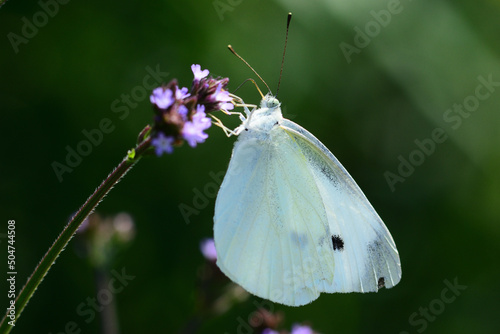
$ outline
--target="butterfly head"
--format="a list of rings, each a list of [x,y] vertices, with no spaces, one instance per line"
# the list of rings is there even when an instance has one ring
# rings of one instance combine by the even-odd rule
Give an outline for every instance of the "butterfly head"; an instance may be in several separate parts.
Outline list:
[[[269,132],[275,125],[280,123],[283,118],[280,107],[280,103],[279,100],[269,93],[262,99],[260,104],[260,108],[252,110],[250,116],[242,123],[243,127],[247,130],[255,130],[258,132]]]
[[[280,106],[280,104],[281,104],[277,98],[272,95],[272,94],[269,93],[262,99],[260,107],[263,108],[273,109]]]

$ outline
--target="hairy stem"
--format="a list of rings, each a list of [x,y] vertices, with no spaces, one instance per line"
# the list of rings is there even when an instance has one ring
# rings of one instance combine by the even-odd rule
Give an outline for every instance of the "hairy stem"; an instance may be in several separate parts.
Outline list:
[[[127,156],[120,163],[99,186],[91,196],[86,201],[65,227],[61,233],[43,257],[37,266],[25,285],[21,290],[15,301],[15,321],[17,321],[30,299],[49,270],[52,266],[59,255],[67,245],[81,224],[109,192],[131,168],[136,164],[151,145],[151,138],[147,137],[133,150],[128,152]],[[12,329],[11,320],[8,316],[10,311],[8,309],[0,324],[0,334],[9,333]]]

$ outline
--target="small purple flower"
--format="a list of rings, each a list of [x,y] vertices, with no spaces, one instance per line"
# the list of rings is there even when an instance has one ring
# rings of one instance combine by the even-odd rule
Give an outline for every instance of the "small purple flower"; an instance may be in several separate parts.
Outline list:
[[[173,104],[175,100],[172,96],[173,95],[171,90],[169,89],[165,89],[162,87],[157,87],[159,88],[154,89],[152,94],[150,98],[151,103],[155,104],[158,108],[163,109],[165,109],[169,107]]]
[[[176,86],[176,94],[175,92],[176,98],[177,100],[181,100],[190,96],[190,93],[188,93],[188,88],[184,87],[182,89],[178,89]]]
[[[178,109],[178,112],[182,117],[184,121],[187,121],[188,109],[185,105],[180,105]]]
[[[312,334],[314,333],[312,329],[308,326],[298,325],[293,325],[291,334]]]
[[[235,106],[229,102],[233,100],[232,99],[229,95],[229,91],[222,90],[222,85],[223,84],[219,83],[215,92],[212,97],[216,102],[220,102],[220,108],[223,109],[228,110],[232,110]]]
[[[194,81],[198,81],[208,76],[209,72],[208,68],[202,71],[201,68],[201,66],[197,64],[193,64],[191,67],[192,70],[194,75]]]
[[[164,152],[168,153],[172,153],[173,151],[173,147],[172,145],[174,141],[174,138],[165,136],[163,133],[159,133],[157,137],[151,141],[151,143],[155,148],[155,152],[157,156],[161,156]]]
[[[201,113],[205,114],[205,106],[203,105],[198,104],[196,107],[196,112],[195,114]]]
[[[219,83],[216,90],[214,94],[214,99],[219,102],[229,102],[233,99],[229,96],[229,92],[224,90],[222,90],[222,85],[223,84]]]
[[[200,243],[200,249],[204,257],[208,260],[212,261],[216,261],[217,257],[214,240],[210,238],[205,238],[207,239],[203,239]]]
[[[193,116],[191,121],[186,122],[182,130],[182,135],[191,147],[196,147],[196,143],[203,143],[208,136],[203,131],[207,129],[211,126],[211,122],[210,118],[206,117],[204,105],[197,105],[197,111]]]
[[[232,110],[234,109],[234,105],[231,103],[224,103],[220,105],[220,108],[225,110],[227,111]]]

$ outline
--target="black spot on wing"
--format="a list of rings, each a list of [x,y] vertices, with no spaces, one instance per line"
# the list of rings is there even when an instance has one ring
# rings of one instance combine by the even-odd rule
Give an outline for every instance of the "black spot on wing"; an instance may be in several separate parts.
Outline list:
[[[336,251],[343,251],[344,249],[344,242],[342,238],[338,235],[334,235],[332,236],[332,240],[333,250]]]
[[[384,277],[380,277],[378,280],[378,289],[380,289],[384,287],[385,287],[385,279]]]

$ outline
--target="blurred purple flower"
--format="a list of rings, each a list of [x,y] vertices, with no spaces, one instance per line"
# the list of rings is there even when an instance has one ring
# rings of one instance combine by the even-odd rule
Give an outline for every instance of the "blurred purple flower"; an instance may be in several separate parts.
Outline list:
[[[279,334],[279,332],[271,329],[269,328],[267,328],[263,330],[262,333],[263,334]]]
[[[293,325],[292,329],[291,334],[312,334],[314,333],[312,329],[308,326],[302,325]]]
[[[209,75],[209,70],[207,69],[203,70],[202,72],[201,67],[201,66],[197,64],[193,64],[191,67],[192,70],[194,75],[194,80],[197,81],[198,81],[204,78]]]
[[[163,109],[165,109],[169,107],[173,104],[175,100],[172,96],[173,95],[171,90],[170,89],[166,89],[163,87],[159,87],[155,89],[154,89],[150,98],[151,103],[155,104],[158,108]]]
[[[211,238],[205,238],[207,239],[203,239],[200,243],[200,249],[204,257],[208,260],[212,261],[216,261],[217,257],[215,245],[214,240]]]
[[[192,121],[185,122],[182,132],[183,137],[188,143],[192,147],[196,147],[196,143],[203,143],[208,136],[205,132],[202,132],[211,126],[211,120],[206,115],[204,111],[205,107],[202,105],[198,105],[195,113],[192,118]]]
[[[190,93],[188,93],[188,88],[184,87],[182,89],[178,89],[176,86],[176,94],[175,92],[176,98],[177,100],[181,100],[186,98],[190,96]]]
[[[82,222],[76,231],[77,235],[79,233],[85,233],[87,229],[88,229],[90,224],[89,223],[89,216],[87,216]],[[74,217],[76,215],[76,211],[70,218],[69,220],[71,221]]]
[[[181,105],[180,107],[179,105],[178,112],[182,117],[184,121],[187,121],[188,109],[185,105]]]
[[[155,152],[157,156],[161,156],[164,152],[168,153],[172,153],[173,151],[173,147],[172,145],[174,141],[174,138],[165,136],[163,133],[159,133],[157,137],[153,139],[151,143],[155,148]]]

